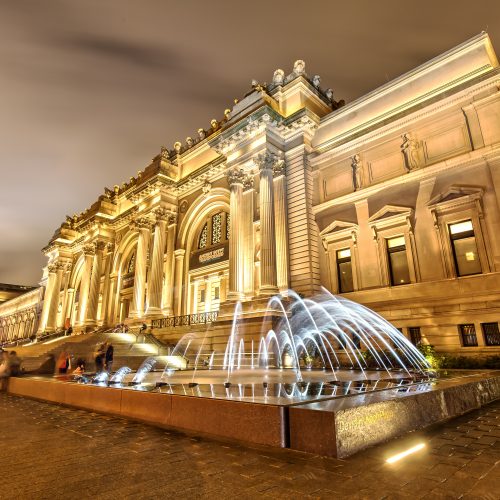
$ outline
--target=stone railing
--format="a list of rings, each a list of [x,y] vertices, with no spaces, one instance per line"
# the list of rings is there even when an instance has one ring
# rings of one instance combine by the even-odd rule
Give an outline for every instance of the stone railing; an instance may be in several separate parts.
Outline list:
[[[217,320],[218,315],[218,311],[210,311],[212,312],[198,313],[179,316],[175,316],[157,319],[152,320],[151,324],[152,328],[157,328],[176,327],[211,323]]]

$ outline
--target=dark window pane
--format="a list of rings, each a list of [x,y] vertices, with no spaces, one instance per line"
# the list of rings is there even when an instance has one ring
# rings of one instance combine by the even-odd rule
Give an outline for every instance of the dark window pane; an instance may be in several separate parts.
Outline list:
[[[214,299],[217,300],[220,298],[220,291],[219,287],[215,287],[214,290]]]
[[[406,284],[410,283],[410,279],[407,258],[405,249],[401,249],[403,250],[390,251],[389,255],[389,259],[391,278],[391,285],[399,285]]]
[[[350,260],[342,262],[338,262],[337,269],[338,267],[339,293],[353,292],[353,286],[352,265]]]
[[[452,242],[454,249],[455,258],[457,269],[457,273],[459,276],[463,276],[481,273],[481,267],[477,250],[477,248],[474,235],[469,237],[453,240]]]
[[[488,346],[500,346],[500,335],[499,324],[496,322],[492,323],[484,323],[481,325],[482,327],[485,343]]]
[[[421,340],[421,336],[420,327],[409,327],[409,333],[411,341],[414,345],[417,345]]]
[[[201,290],[200,293],[200,302],[205,302],[205,290]]]
[[[474,324],[463,324],[459,326],[463,348],[464,347],[470,347],[477,346],[477,339]]]

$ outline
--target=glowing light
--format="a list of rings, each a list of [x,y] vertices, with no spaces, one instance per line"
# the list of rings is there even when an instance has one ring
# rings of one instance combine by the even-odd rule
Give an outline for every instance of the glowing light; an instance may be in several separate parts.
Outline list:
[[[408,449],[387,459],[386,462],[391,464],[399,460],[424,448],[425,447],[425,443],[419,443],[413,447]]]
[[[465,257],[467,261],[473,261],[475,260],[475,256],[474,252],[470,251],[465,253]]]
[[[449,228],[452,235],[470,231],[474,230],[473,229],[473,228],[471,220],[466,220],[468,221],[465,221],[453,224],[450,224]]]

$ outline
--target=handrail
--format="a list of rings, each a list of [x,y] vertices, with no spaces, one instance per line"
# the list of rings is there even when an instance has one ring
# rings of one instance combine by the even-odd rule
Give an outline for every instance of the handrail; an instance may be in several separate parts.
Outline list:
[[[192,314],[177,316],[172,316],[164,318],[154,319],[151,322],[152,328],[157,328],[174,327],[194,325],[203,324],[208,324],[213,322],[217,320],[218,315],[218,311],[209,311],[211,312],[197,313]]]

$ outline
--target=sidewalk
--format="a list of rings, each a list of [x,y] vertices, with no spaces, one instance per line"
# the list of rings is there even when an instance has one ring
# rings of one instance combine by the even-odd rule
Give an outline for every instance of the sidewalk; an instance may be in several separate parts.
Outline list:
[[[13,497],[26,499],[39,498],[198,498],[290,498],[443,499],[500,499],[500,401],[429,431],[410,434],[401,439],[368,450],[345,460],[328,459],[289,450],[249,447],[181,434],[132,421],[0,394],[0,469],[0,498]],[[425,443],[423,449],[393,464],[385,463],[387,458],[419,443]]]

